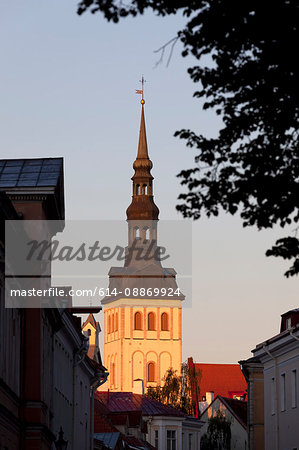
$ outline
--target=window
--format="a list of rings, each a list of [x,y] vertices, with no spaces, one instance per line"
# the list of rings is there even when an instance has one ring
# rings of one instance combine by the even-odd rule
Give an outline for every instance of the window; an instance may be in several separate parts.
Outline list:
[[[286,321],[286,329],[290,329],[291,327],[291,318],[287,318]]]
[[[143,194],[146,195],[147,195],[147,185],[145,184],[143,184]]]
[[[112,314],[111,323],[111,331],[112,333],[115,329],[114,324],[114,314]]]
[[[139,227],[136,226],[134,229],[135,229],[135,239],[140,239],[140,232]]]
[[[192,450],[192,434],[189,434],[188,439],[188,450]]]
[[[154,362],[150,362],[149,364],[148,362],[148,382],[155,382],[155,364]]]
[[[297,406],[297,372],[295,368],[294,370],[292,370],[291,390],[292,392],[292,408],[296,408]]]
[[[115,316],[115,322],[114,331],[118,331],[118,313],[116,313]]]
[[[155,314],[152,312],[151,311],[148,315],[148,330],[155,330]]]
[[[134,329],[137,330],[142,330],[142,316],[140,312],[136,312],[134,318]]]
[[[115,384],[115,364],[113,363],[111,363],[111,371],[110,375],[111,379],[111,386],[114,386]]]
[[[159,431],[157,430],[155,430],[154,435],[155,442],[155,446],[156,450],[158,450],[159,440]]]
[[[164,312],[163,314],[162,312],[161,319],[161,330],[164,331],[168,331],[169,327],[168,329],[168,314]]]
[[[136,194],[139,195],[140,195],[140,186],[138,183],[136,186]]]
[[[150,238],[150,232],[149,227],[145,227],[143,228],[145,231],[145,239],[147,242]]]
[[[174,430],[167,430],[167,450],[176,450],[176,431]]]
[[[280,385],[281,391],[281,411],[285,411],[286,409],[286,386],[285,373],[281,374],[281,387]]]
[[[108,322],[108,333],[112,332],[111,331],[111,318],[109,315]]]

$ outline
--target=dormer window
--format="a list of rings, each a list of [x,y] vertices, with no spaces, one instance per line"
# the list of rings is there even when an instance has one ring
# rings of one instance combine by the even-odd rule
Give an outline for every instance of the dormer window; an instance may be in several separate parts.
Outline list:
[[[286,328],[287,330],[291,329],[292,325],[291,322],[291,318],[290,317],[286,319]]]

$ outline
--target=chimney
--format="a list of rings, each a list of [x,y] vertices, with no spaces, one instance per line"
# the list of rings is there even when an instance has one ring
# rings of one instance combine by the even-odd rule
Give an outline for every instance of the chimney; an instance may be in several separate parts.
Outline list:
[[[214,398],[214,391],[209,391],[207,392],[206,393],[206,400],[209,405],[213,402]]]

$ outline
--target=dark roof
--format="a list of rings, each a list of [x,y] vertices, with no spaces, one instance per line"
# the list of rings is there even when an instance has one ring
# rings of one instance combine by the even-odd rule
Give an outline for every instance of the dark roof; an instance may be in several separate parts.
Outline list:
[[[122,434],[122,437],[123,441],[124,441],[134,448],[142,449],[155,450],[155,447],[154,447],[149,443],[146,441],[140,440],[133,436],[123,436]]]
[[[142,412],[143,411],[139,410],[138,411],[116,412],[110,412],[109,417],[109,418],[114,425],[125,425],[128,423],[129,428],[130,427],[136,427],[140,425],[142,418]]]
[[[110,448],[108,449],[114,450],[116,447],[119,441],[120,436],[120,432],[116,431],[118,432],[111,432],[95,433],[94,435],[95,439],[99,440],[100,441],[107,447],[104,448]]]
[[[109,415],[109,410],[102,403],[102,402],[94,400],[94,432],[97,433],[113,433],[118,432],[117,428],[115,428],[111,421],[107,416],[108,413]]]
[[[299,313],[299,308],[295,308],[295,309],[290,310],[282,314],[281,317],[288,315],[292,313]]]
[[[99,363],[95,360],[91,358],[87,355],[85,357],[88,362],[93,368],[97,373],[104,373],[108,370],[100,363]]]
[[[39,159],[18,159],[0,160],[0,188],[15,187],[44,187],[49,186],[54,187],[58,185],[59,177],[62,171],[63,163],[63,158],[41,158]]]
[[[180,411],[170,406],[161,403],[155,400],[149,398],[140,394],[135,394],[131,392],[97,392],[95,395],[96,398],[105,404],[105,405],[111,412],[115,412],[142,411],[142,415],[147,416],[166,416],[187,417],[187,415]]]
[[[128,422],[128,415],[125,413],[110,413],[109,418],[114,425],[124,425],[126,426]]]
[[[217,396],[220,400],[230,411],[237,419],[245,429],[247,426],[247,402],[245,401]]]

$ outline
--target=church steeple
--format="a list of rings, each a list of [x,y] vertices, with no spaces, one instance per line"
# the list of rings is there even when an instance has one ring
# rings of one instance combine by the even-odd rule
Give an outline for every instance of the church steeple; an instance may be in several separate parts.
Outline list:
[[[159,210],[155,204],[153,198],[153,177],[151,174],[151,170],[153,166],[152,162],[149,158],[146,135],[144,108],[144,101],[142,97],[141,102],[142,106],[140,127],[138,149],[136,160],[134,161],[133,166],[135,173],[132,178],[133,184],[133,190],[132,201],[126,212],[127,214],[127,220],[158,220]]]
[[[181,301],[185,299],[178,287],[176,280],[176,272],[173,268],[163,267],[162,262],[164,252],[157,242],[159,210],[153,199],[153,178],[151,171],[153,164],[149,157],[146,135],[143,92],[144,80],[142,76],[142,90],[136,92],[142,95],[141,103],[142,107],[137,157],[133,164],[134,172],[132,201],[127,210],[128,236],[128,244],[125,249],[125,258],[123,267],[111,267],[109,274],[109,292],[102,301],[105,311],[105,364],[110,374],[107,387],[112,391],[140,393],[140,379],[147,388],[163,384],[163,379],[170,366],[180,374],[182,359],[181,315]]]

